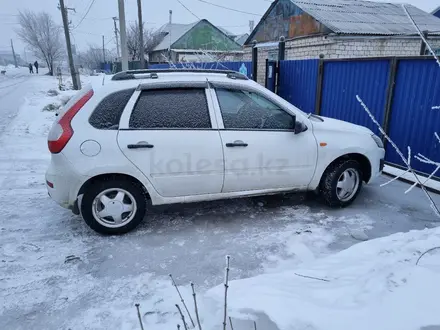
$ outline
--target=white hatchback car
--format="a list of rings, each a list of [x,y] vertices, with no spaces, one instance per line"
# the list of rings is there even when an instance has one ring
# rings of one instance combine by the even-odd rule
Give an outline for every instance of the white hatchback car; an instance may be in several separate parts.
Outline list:
[[[344,207],[353,202],[360,190],[363,182],[369,182],[381,172],[385,153],[381,139],[366,128],[345,122],[304,113],[275,94],[236,72],[213,70],[173,70],[155,71],[144,70],[122,72],[115,75],[111,81],[97,91],[88,86],[79,92],[65,107],[49,133],[48,144],[52,156],[46,179],[49,194],[59,204],[82,216],[87,224],[96,231],[105,234],[121,234],[132,230],[143,220],[149,199],[154,204],[183,203],[296,191],[317,191],[330,206]]]

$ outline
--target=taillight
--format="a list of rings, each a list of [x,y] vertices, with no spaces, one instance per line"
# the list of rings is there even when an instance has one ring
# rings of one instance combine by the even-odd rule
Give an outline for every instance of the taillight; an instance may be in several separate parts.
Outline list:
[[[93,88],[85,94],[66,111],[64,115],[60,118],[58,122],[54,124],[49,134],[48,139],[48,145],[50,152],[56,154],[61,152],[64,148],[73,135],[74,131],[71,125],[71,122],[74,117],[81,109],[90,99],[94,93]]]

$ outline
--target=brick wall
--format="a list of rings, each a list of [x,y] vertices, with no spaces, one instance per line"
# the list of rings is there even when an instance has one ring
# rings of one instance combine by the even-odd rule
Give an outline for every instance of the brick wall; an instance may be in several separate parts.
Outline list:
[[[418,56],[420,52],[421,42],[420,38],[409,39],[407,38],[351,38],[323,36],[295,39],[286,42],[286,59],[303,59],[318,58],[321,53],[326,58],[344,58],[367,57],[398,56]],[[430,42],[436,49],[440,44],[440,39],[430,40]]]
[[[367,57],[400,56],[418,56],[420,53],[420,49],[422,41],[420,38],[377,38],[373,37],[369,38],[352,38],[346,37],[318,36],[317,37],[297,38],[286,42],[286,60],[295,60],[319,58],[319,54],[323,54],[325,58],[344,58]],[[257,79],[258,83],[264,85],[266,72],[266,60],[269,56],[269,51],[275,48],[258,48],[258,70]],[[244,51],[244,60],[252,60],[252,48],[248,47]],[[433,48],[440,48],[440,38],[429,40]]]
[[[305,59],[317,59],[321,53],[326,59],[343,58],[372,57],[407,56],[419,56],[422,42],[420,38],[377,38],[373,37],[369,38],[358,38],[323,36],[317,36],[315,37],[299,38],[287,41],[285,58],[286,60]],[[266,61],[269,51],[275,48],[258,48],[258,70],[257,79],[259,83],[264,85],[266,68]],[[252,48],[248,47],[244,51],[244,60],[252,60]],[[429,40],[433,48],[440,48],[440,38]]]
[[[246,61],[252,61],[252,47],[245,47],[244,49],[243,60]]]

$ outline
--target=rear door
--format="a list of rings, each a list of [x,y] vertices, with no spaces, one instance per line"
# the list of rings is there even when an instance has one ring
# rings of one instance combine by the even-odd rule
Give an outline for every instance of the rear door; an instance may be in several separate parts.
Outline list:
[[[138,91],[139,96],[128,118],[124,113],[123,118],[118,136],[118,145],[127,158],[146,175],[159,194],[165,197],[172,197],[220,193],[222,188],[224,171],[222,146],[219,133],[216,126],[212,108],[210,104],[211,100],[207,98],[206,84],[191,87],[187,84],[180,86],[173,83],[172,87],[167,87]]]

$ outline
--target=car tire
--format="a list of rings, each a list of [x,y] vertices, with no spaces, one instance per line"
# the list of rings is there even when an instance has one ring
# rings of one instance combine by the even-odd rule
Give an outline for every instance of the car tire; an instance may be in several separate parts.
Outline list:
[[[137,183],[129,180],[119,179],[109,179],[96,182],[85,191],[81,204],[81,214],[84,220],[91,229],[101,234],[108,235],[119,235],[127,233],[137,227],[142,221],[145,215],[147,203],[146,196],[142,187]]]
[[[346,207],[353,203],[361,190],[362,186],[362,173],[360,164],[354,160],[340,160],[329,166],[325,172],[321,180],[319,191],[326,204],[332,207]]]

